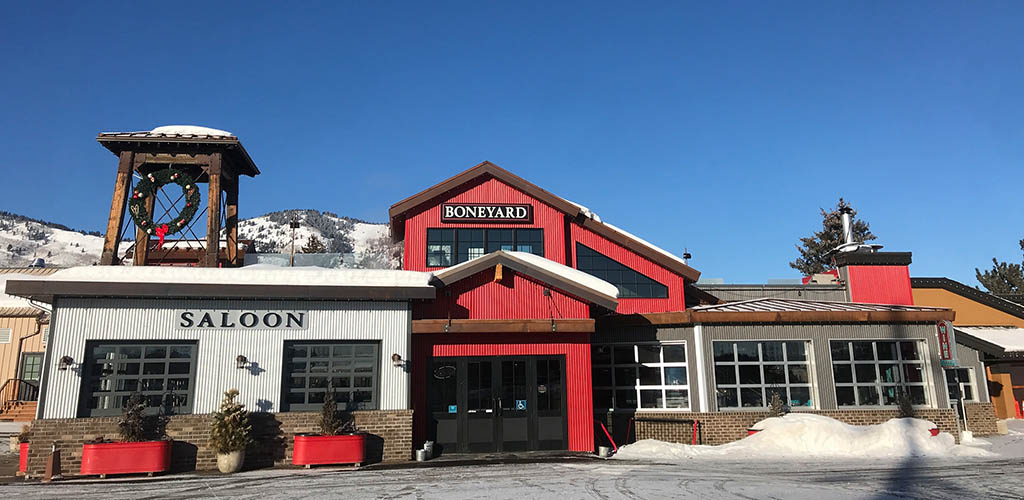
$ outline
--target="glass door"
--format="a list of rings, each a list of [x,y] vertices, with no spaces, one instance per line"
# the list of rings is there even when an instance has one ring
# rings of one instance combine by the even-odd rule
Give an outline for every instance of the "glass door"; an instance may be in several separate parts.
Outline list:
[[[22,381],[27,382],[27,384],[19,384],[18,395],[18,400],[25,401],[35,401],[38,397],[38,389],[41,376],[42,361],[43,353],[23,353],[21,363],[19,374]]]

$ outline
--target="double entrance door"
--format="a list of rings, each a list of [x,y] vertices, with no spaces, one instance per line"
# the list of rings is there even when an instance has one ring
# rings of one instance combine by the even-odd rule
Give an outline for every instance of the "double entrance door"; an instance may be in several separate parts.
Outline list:
[[[428,439],[433,440],[443,453],[459,452],[468,453],[567,449],[567,419],[565,385],[565,356],[525,356],[489,357],[434,358],[429,369],[427,386],[429,405]]]

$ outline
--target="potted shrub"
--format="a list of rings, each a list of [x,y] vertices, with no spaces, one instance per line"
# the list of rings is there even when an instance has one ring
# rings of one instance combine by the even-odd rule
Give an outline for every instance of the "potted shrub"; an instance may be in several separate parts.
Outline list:
[[[250,440],[251,426],[249,419],[249,413],[244,409],[244,405],[235,400],[239,393],[236,388],[225,392],[219,411],[214,413],[211,433],[210,444],[217,454],[217,467],[223,473],[233,473],[241,469],[244,459],[244,452]]]
[[[157,416],[145,416],[146,402],[141,394],[135,393],[127,400],[123,409],[123,413],[118,425],[121,441],[117,442],[100,439],[83,445],[80,473],[84,475],[98,475],[102,478],[109,474],[145,473],[151,476],[155,473],[169,470],[170,464],[172,441],[164,438],[163,431],[167,419]]]
[[[294,437],[293,456],[293,465],[303,465],[308,468],[313,465],[332,464],[353,464],[358,467],[365,461],[365,435],[358,432],[352,419],[343,420],[337,412],[333,388],[329,387],[321,411],[319,424],[321,433],[317,434],[298,434]]]
[[[19,463],[19,469],[17,475],[24,475],[27,470],[27,465],[29,446],[29,425],[23,425],[21,432],[14,438],[18,441]]]
[[[773,391],[771,394],[767,410],[768,414],[766,418],[776,418],[784,416],[789,410],[782,399],[779,391]],[[757,423],[752,427],[747,429],[748,431],[748,436],[755,434],[762,429],[757,428]]]

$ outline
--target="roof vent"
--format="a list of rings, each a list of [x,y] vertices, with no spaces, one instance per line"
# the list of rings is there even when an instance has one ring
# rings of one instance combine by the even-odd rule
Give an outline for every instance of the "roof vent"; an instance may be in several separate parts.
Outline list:
[[[854,241],[853,231],[852,210],[850,207],[842,207],[840,211],[842,223],[843,238],[844,242],[828,253],[833,254],[840,252],[849,252],[872,253],[879,250],[884,247],[879,244],[866,244],[863,242],[858,242]]]
[[[28,267],[35,268],[44,268],[46,267],[44,258],[35,258]]]

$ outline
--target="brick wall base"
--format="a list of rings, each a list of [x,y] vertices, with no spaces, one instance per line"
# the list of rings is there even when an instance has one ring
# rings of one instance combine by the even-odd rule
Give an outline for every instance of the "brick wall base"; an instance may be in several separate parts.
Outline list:
[[[976,436],[988,436],[997,434],[996,420],[995,409],[993,403],[965,403],[964,406],[966,414],[967,428]]]
[[[117,428],[118,417],[47,419],[33,421],[29,436],[30,442],[27,472],[31,476],[43,475],[51,447],[54,443],[60,451],[63,469],[66,475],[77,475],[80,469],[83,442],[98,438],[119,439]],[[291,464],[294,434],[318,432],[319,412],[288,412],[284,413],[251,413],[253,443],[246,450],[244,468],[251,469],[287,465]],[[351,413],[358,429],[367,433],[366,447],[367,463],[406,461],[412,457],[412,410],[391,410],[387,411],[356,411]],[[165,433],[175,441],[172,450],[172,472],[216,469],[216,455],[208,445],[212,415],[178,415],[170,417]]]
[[[735,441],[747,436],[747,429],[755,423],[767,417],[767,412],[668,413],[644,413],[636,415],[635,428],[636,439],[655,439],[670,442],[690,444],[693,434],[692,424],[678,422],[643,421],[644,418],[664,420],[695,420],[699,422],[699,431],[698,440],[704,444],[717,445]],[[826,416],[853,425],[873,425],[882,423],[898,416],[896,410],[820,410],[822,411],[800,412]],[[956,412],[951,409],[923,409],[917,411],[917,417],[931,421],[943,432],[948,432],[959,439]]]

